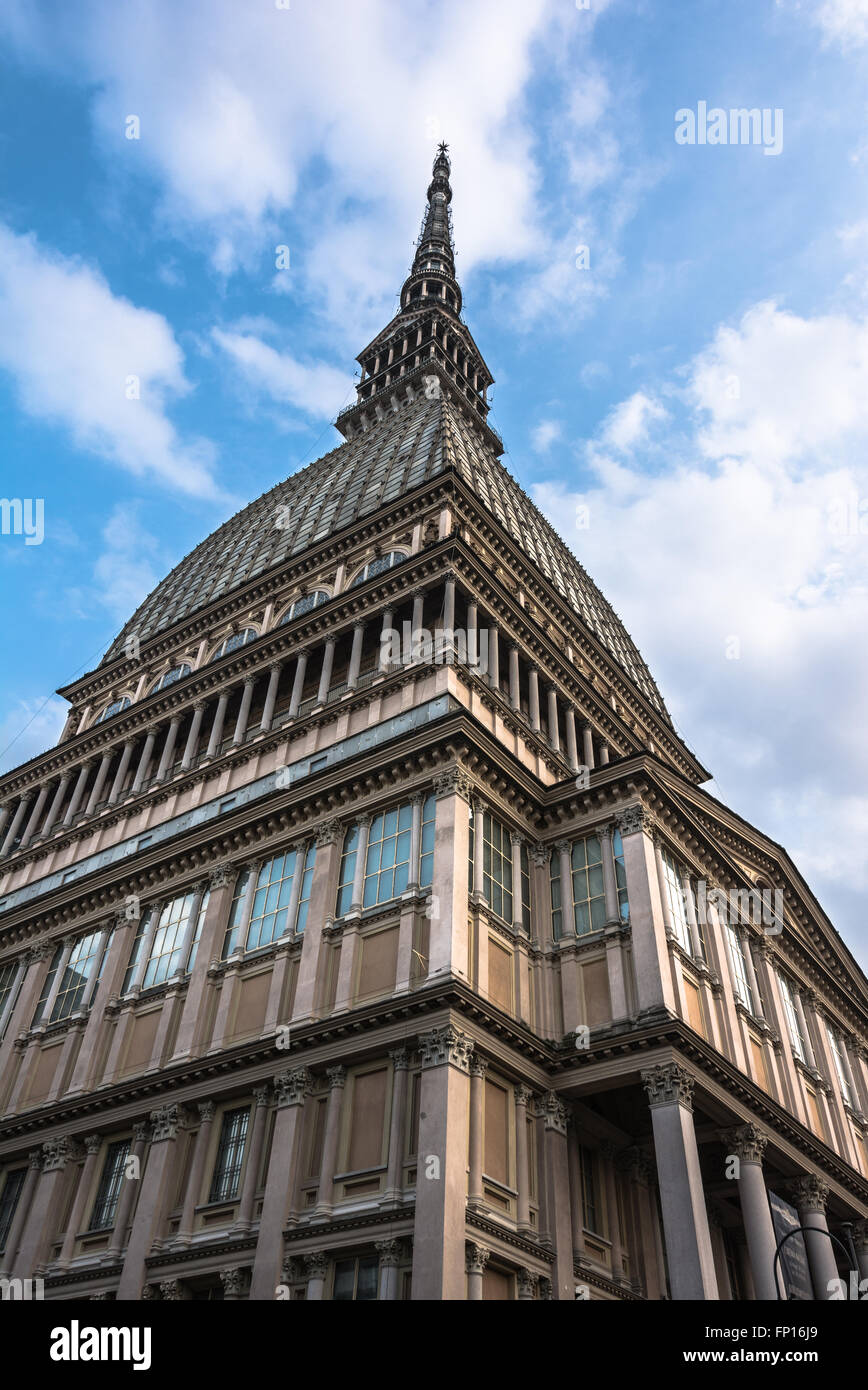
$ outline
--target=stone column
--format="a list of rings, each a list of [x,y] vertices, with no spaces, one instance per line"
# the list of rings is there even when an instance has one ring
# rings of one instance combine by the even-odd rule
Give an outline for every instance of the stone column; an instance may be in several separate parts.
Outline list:
[[[518,1301],[531,1301],[536,1299],[539,1282],[539,1275],[525,1267],[521,1267],[517,1272]]]
[[[714,1301],[718,1298],[713,1255],[692,1113],[693,1076],[676,1061],[641,1072],[650,1107],[672,1298],[676,1300]]]
[[[248,676],[244,681],[242,695],[233,735],[233,746],[237,747],[244,742],[246,736],[250,710],[256,681],[256,676]]]
[[[154,746],[158,730],[157,726],[151,726],[146,731],[146,736],[140,756],[136,772],[131,789],[131,794],[135,796],[146,784]]]
[[[548,742],[553,751],[560,752],[560,741],[558,723],[558,714],[557,691],[553,685],[548,688]]]
[[[306,1301],[321,1301],[324,1296],[325,1281],[327,1277],[329,1260],[327,1255],[321,1251],[307,1254],[302,1257],[307,1281]],[[250,1297],[254,1297],[252,1290]]]
[[[219,752],[223,737],[223,731],[226,711],[229,701],[230,691],[223,691],[219,696],[212,724],[205,756],[209,760],[214,758]]]
[[[252,1301],[273,1299],[280,1277],[283,1258],[283,1232],[288,1216],[291,1195],[295,1187],[298,1163],[300,1122],[306,1097],[311,1089],[311,1074],[303,1067],[279,1072],[274,1079],[276,1116],[254,1263],[250,1297]]]
[[[23,849],[29,844],[36,831],[44,812],[45,803],[49,793],[49,784],[45,783],[40,787],[34,808],[28,820],[18,848]]]
[[[751,1122],[720,1135],[727,1148],[727,1152],[737,1157],[739,1162],[738,1191],[757,1300],[776,1300],[778,1296],[774,1268],[775,1251],[777,1244],[761,1162],[768,1142],[767,1136]],[[786,1298],[786,1289],[780,1280],[780,1298]]]
[[[168,1104],[150,1112],[151,1139],[132,1227],[117,1291],[117,1300],[136,1300],[140,1298],[145,1275],[145,1262],[155,1240],[161,1236],[166,1214],[173,1197],[171,1186],[179,1121],[178,1105]]]
[[[532,1097],[532,1092],[527,1086],[520,1084],[514,1087],[516,1136],[517,1227],[520,1234],[529,1234],[532,1230],[530,1219],[530,1176],[527,1127],[527,1106]]]
[[[283,669],[283,662],[273,662],[269,667],[269,678],[262,716],[260,722],[260,732],[266,732],[270,730],[273,722],[274,712],[281,673]]]
[[[465,1252],[465,1267],[467,1279],[467,1301],[481,1301],[483,1297],[483,1283],[484,1271],[490,1257],[490,1251],[477,1243],[467,1241]]]
[[[532,665],[529,670],[529,710],[531,727],[534,732],[541,733],[541,728],[539,692],[539,678],[538,669]]]
[[[199,1126],[193,1146],[192,1162],[184,1193],[182,1213],[173,1244],[188,1245],[193,1233],[196,1206],[200,1205],[204,1168],[210,1142],[211,1129],[215,1111],[214,1103],[210,1101],[202,1101],[197,1104],[199,1119]]]
[[[79,1150],[67,1136],[47,1140],[42,1146],[42,1174],[37,1185],[24,1228],[21,1234],[19,1250],[14,1262],[10,1261],[13,1275],[25,1278],[34,1276],[37,1266],[43,1263],[58,1228],[66,1190],[66,1164],[78,1157]]]
[[[444,631],[450,634],[454,633],[455,621],[455,595],[456,589],[455,576],[449,571],[445,576],[444,611]],[[451,637],[449,640],[451,645]]]
[[[474,600],[469,600],[467,606],[467,658],[468,666],[475,668],[479,666],[480,660],[478,623],[478,606]]]
[[[209,874],[209,898],[193,968],[191,972],[171,1062],[175,1063],[199,1055],[204,1045],[204,997],[208,984],[208,972],[212,961],[220,958],[236,877],[235,867],[226,863],[216,865]]]
[[[513,710],[517,712],[520,710],[519,660],[518,646],[511,644],[509,654],[509,677],[510,703]]]
[[[576,729],[576,714],[572,706],[567,706],[565,716],[568,761],[572,771],[577,772],[579,768],[579,762]]]
[[[510,835],[513,894],[513,930],[524,932],[523,909],[523,902],[522,897],[523,891],[521,867],[521,851],[524,839],[520,832],[512,831]]]
[[[188,733],[182,758],[181,767],[182,771],[187,771],[192,766],[198,747],[202,722],[207,703],[206,701],[200,701],[194,704],[190,728]]]
[[[416,792],[411,797],[411,833],[409,874],[407,892],[416,892],[419,888],[421,841],[422,808],[425,798],[422,793]]]
[[[386,1185],[382,1200],[383,1204],[400,1205],[403,1189],[403,1169],[404,1141],[409,1059],[407,1048],[402,1046],[388,1052],[393,1064],[393,1089],[390,1122]]]
[[[829,1236],[826,1215],[826,1205],[829,1193],[829,1187],[814,1175],[806,1175],[791,1184],[790,1191],[798,1211],[802,1226],[809,1228],[804,1235],[816,1300],[830,1300],[830,1292],[837,1292],[839,1275],[835,1255],[835,1248]]]
[[[380,650],[377,669],[381,675],[388,671],[390,663],[389,659],[390,641],[387,636],[393,629],[393,612],[391,608],[387,608],[383,613],[380,636]]]
[[[400,1262],[401,1244],[397,1239],[386,1239],[375,1242],[375,1248],[379,1256],[380,1266],[379,1297],[380,1301],[397,1301],[399,1297],[398,1278],[398,1267]]]
[[[853,1239],[859,1272],[861,1280],[868,1279],[868,1220],[863,1220],[854,1224],[853,1233]]]
[[[111,1242],[106,1253],[106,1263],[114,1263],[127,1244],[127,1231],[135,1198],[139,1190],[144,1155],[149,1135],[149,1127],[147,1122],[139,1121],[133,1124],[133,1139],[128,1160],[134,1160],[131,1167],[136,1176],[125,1177],[120,1192]]]
[[[367,814],[362,814],[357,819],[358,835],[350,912],[360,912],[362,908],[366,862],[371,816]]]
[[[307,648],[299,650],[294,676],[288,713],[288,717],[292,719],[297,716],[300,705],[305,679],[309,653]]]
[[[620,1214],[617,1196],[617,1180],[615,1164],[615,1149],[611,1141],[603,1141],[600,1146],[606,1191],[606,1203],[608,1215],[608,1232],[611,1249],[611,1271],[615,1283],[624,1283],[623,1246],[623,1236],[620,1223]]]
[[[294,1021],[311,1020],[319,1003],[318,991],[323,941],[323,929],[328,921],[332,920],[340,859],[345,827],[338,821],[330,821],[320,825],[316,833],[316,862],[305,930],[302,939],[302,952],[298,970],[294,1007]]]
[[[571,846],[569,841],[563,840],[555,843],[554,850],[558,854],[561,897],[561,938],[575,937],[575,931],[576,927],[573,892],[571,859]]]
[[[67,827],[71,824],[77,812],[84,793],[84,790],[93,766],[92,761],[86,761],[81,764],[78,775],[63,821],[63,826]]]
[[[469,1125],[469,1175],[467,1203],[468,1207],[478,1207],[484,1203],[483,1180],[483,1137],[484,1129],[485,1077],[488,1067],[488,1061],[474,1054],[469,1061],[470,1088]]]
[[[500,678],[499,667],[499,630],[496,624],[492,621],[489,627],[489,659],[488,663],[489,669],[488,673],[490,688],[499,689]]]
[[[467,981],[468,963],[468,898],[466,874],[460,870],[469,860],[469,807],[471,788],[469,776],[459,764],[435,777],[436,817],[433,863],[428,978],[455,976]],[[481,832],[479,838],[481,858]]]
[[[417,1178],[414,1224],[414,1273],[412,1295],[414,1301],[465,1300],[465,1209],[468,1142],[468,1112],[469,1062],[474,1047],[469,1037],[449,1024],[421,1035],[419,1042],[422,1063]]]
[[[566,1300],[574,1297],[573,1257],[567,1135],[568,1110],[562,1100],[552,1091],[543,1098],[543,1148],[545,1163],[546,1204],[549,1233],[554,1245],[555,1261],[552,1271],[553,1294],[556,1300]]]
[[[86,806],[85,813],[88,817],[94,813],[100,801],[103,789],[112,757],[112,752],[106,752],[102,757],[90,795]]]
[[[102,1146],[102,1137],[97,1133],[85,1137],[84,1141],[85,1159],[81,1173],[76,1182],[75,1196],[58,1262],[59,1268],[65,1268],[72,1258],[77,1234],[81,1228],[85,1217],[85,1208],[91,1192],[97,1160]]]
[[[5,1249],[0,1259],[0,1277],[6,1277],[17,1269],[21,1270],[20,1277],[30,1277],[18,1263],[17,1256],[23,1233],[31,1207],[35,1190],[41,1174],[43,1154],[41,1149],[34,1149],[28,1155],[28,1169],[7,1237]]]
[[[600,754],[599,761],[601,766],[609,763],[610,757],[610,750],[608,742],[604,741],[600,743]]]
[[[587,722],[582,725],[583,749],[583,756],[585,765],[592,770],[595,766],[595,763],[592,726]]]
[[[262,1152],[269,1105],[269,1096],[268,1087],[264,1085],[254,1089],[254,1113],[237,1216],[232,1228],[231,1234],[244,1235],[249,1231],[253,1222],[254,1203],[262,1157]]]
[[[124,744],[119,764],[113,782],[108,801],[109,806],[116,804],[118,800],[127,775],[135,744],[135,739],[128,739]]]
[[[357,687],[359,678],[365,627],[364,622],[358,621],[354,625],[347,683],[348,689],[353,690]]]
[[[649,819],[642,805],[634,805],[616,814],[616,819],[622,837],[626,883],[629,903],[633,961],[639,1012],[658,1013],[662,1008],[672,1015],[677,1014],[662,898],[660,893]]]
[[[334,1175],[336,1171],[340,1122],[346,1078],[346,1070],[341,1064],[327,1068],[329,1088],[322,1158],[315,1216],[322,1219],[328,1219],[332,1213]]]
[[[61,777],[56,789],[52,802],[41,831],[41,836],[47,836],[55,826],[71,777],[71,772],[66,772]],[[15,823],[6,839],[11,842],[14,838]],[[19,814],[16,813],[16,820]]]
[[[19,802],[0,851],[0,856],[4,856],[10,852],[31,801],[32,793],[27,791],[21,798]],[[64,791],[68,779],[68,775],[61,784]],[[59,798],[55,797],[55,802]]]
[[[163,782],[169,774],[172,765],[177,737],[181,722],[181,715],[176,715],[171,719],[162,750],[156,777],[157,782]]]

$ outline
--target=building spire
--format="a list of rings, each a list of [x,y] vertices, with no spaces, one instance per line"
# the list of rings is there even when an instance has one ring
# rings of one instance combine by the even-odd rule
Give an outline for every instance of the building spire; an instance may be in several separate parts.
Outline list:
[[[442,298],[445,288],[447,303],[460,314],[462,295],[456,280],[450,209],[452,194],[450,180],[451,166],[446,142],[441,142],[438,147],[427,192],[427,204],[411,272],[401,291],[401,308],[418,307],[418,301],[431,297]]]

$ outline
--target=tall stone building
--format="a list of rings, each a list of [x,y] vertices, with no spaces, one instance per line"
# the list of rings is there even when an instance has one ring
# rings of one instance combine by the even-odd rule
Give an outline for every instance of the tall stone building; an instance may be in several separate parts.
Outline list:
[[[709,775],[680,738],[645,663],[609,603],[500,462],[503,443],[487,421],[491,375],[463,318],[451,241],[449,163],[444,146],[435,161],[422,232],[395,318],[361,353],[357,400],[336,422],[345,442],[238,513],[183,560],[143,603],[97,668],[62,690],[71,712],[58,745],[0,779],[0,1272],[10,1278],[42,1277],[47,1299],[764,1299],[776,1296],[774,1216],[810,1227],[803,1253],[818,1298],[854,1258],[868,1277],[868,983],[784,850],[701,789]]]

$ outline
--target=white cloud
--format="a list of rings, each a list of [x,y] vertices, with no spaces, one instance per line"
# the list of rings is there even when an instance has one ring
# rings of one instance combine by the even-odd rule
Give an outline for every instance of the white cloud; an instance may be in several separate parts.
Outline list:
[[[94,564],[93,575],[96,585],[93,596],[111,615],[119,626],[124,624],[143,600],[153,589],[167,571],[158,540],[139,522],[135,505],[127,503],[115,506],[102,531],[104,548]]]
[[[642,391],[638,391],[612,411],[604,424],[601,435],[603,444],[622,452],[628,452],[634,449],[647,438],[652,423],[667,419],[667,412],[662,405]]]
[[[868,43],[868,0],[825,0],[817,7],[816,0],[810,0],[809,6],[804,7],[811,15],[813,22],[821,27],[827,40],[838,42],[845,48]]]
[[[0,773],[17,767],[56,744],[64,725],[69,707],[67,703],[54,696],[45,698],[23,699],[0,721]]]
[[[211,475],[213,448],[207,441],[182,442],[166,412],[169,399],[186,394],[190,388],[183,372],[183,355],[164,317],[115,296],[99,272],[77,260],[68,260],[39,245],[33,236],[19,236],[0,224],[0,366],[12,374],[23,408],[30,414],[67,429],[78,447],[94,453],[138,476],[150,475],[183,492],[212,498],[218,494]]]
[[[288,353],[281,353],[253,332],[213,329],[213,339],[228,356],[247,384],[278,402],[288,404],[320,418],[333,418],[344,405],[348,404],[353,393],[353,382],[348,374],[322,363],[302,363]]]
[[[554,442],[562,437],[563,427],[560,421],[549,419],[543,419],[531,432],[531,444],[536,453],[546,453]]]
[[[590,527],[566,538],[619,611],[644,654],[685,737],[718,779],[710,790],[787,847],[850,946],[868,952],[862,905],[868,882],[863,830],[868,821],[868,742],[864,735],[864,691],[868,682],[868,414],[864,399],[866,323],[837,315],[803,319],[761,303],[733,327],[725,327],[669,386],[670,414],[645,441],[640,463],[632,452],[615,462],[609,452],[615,442],[637,444],[648,412],[633,396],[607,418],[583,455],[593,481],[580,498],[557,482],[534,488],[534,496],[555,525],[582,501],[590,508]],[[735,398],[721,387],[735,373],[743,390]]]

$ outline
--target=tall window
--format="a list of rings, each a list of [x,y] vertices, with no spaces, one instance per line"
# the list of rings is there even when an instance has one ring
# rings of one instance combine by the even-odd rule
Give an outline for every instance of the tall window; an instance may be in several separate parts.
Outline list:
[[[125,1175],[125,1167],[130,1147],[129,1140],[121,1140],[109,1144],[102,1172],[90,1223],[90,1230],[100,1230],[109,1228],[114,1225],[119,1198]]]
[[[602,854],[604,842],[598,835],[591,835],[572,845],[570,852],[572,904],[563,905],[559,854],[555,850],[550,861],[552,916],[553,934],[556,940],[572,931],[579,935],[602,929],[607,921]],[[629,915],[622,841],[620,832],[616,830],[612,838],[612,848],[618,909],[621,919],[626,921]]]
[[[376,815],[370,823],[362,889],[362,904],[366,907],[393,900],[406,890],[411,879],[410,855],[411,851],[413,806],[408,803]],[[359,826],[353,826],[346,832],[341,861],[336,910],[338,916],[345,914],[350,908],[360,840]],[[435,814],[435,798],[430,796],[422,803],[418,879],[420,887],[428,886],[432,881]]]
[[[523,842],[520,848],[521,883],[516,885],[513,880],[512,848],[509,830],[487,812],[474,812],[470,824],[470,845],[469,884],[472,890],[475,879],[475,863],[480,839],[482,856],[482,892],[491,910],[502,919],[511,923],[515,920],[515,893],[519,893],[520,911],[518,915],[526,931],[530,929],[530,883],[527,848]]]
[[[2,1019],[4,1011],[13,989],[18,971],[17,962],[12,961],[0,968],[0,1019]]]
[[[254,628],[246,628],[240,632],[232,634],[226,638],[220,644],[210,658],[212,662],[243,647],[257,638],[259,634]]]
[[[844,1059],[844,1044],[835,1031],[827,1023],[826,1031],[842,1098],[849,1107],[854,1108],[854,1098]]]
[[[379,1261],[377,1256],[336,1261],[334,1282],[333,1301],[376,1301],[378,1292]]]
[[[185,974],[192,969],[209,897],[207,890],[202,899],[194,928],[186,961],[181,961],[188,926],[196,895],[192,892],[178,896],[161,905],[149,908],[142,914],[124,980],[122,993],[126,993],[132,983],[139,958],[154,922],[154,912],[159,914],[141,981],[141,988],[145,989],[160,984],[182,970]]]
[[[797,1056],[803,1063],[807,1064],[807,1052],[798,1014],[793,991],[785,976],[778,974],[778,982],[787,1022],[792,1047]]]
[[[752,1014],[756,1015],[756,1006],[745,954],[748,947],[732,924],[726,923],[725,928],[731,962],[734,988],[737,1000]]]
[[[599,1197],[596,1153],[585,1146],[580,1146],[579,1152],[582,1192],[583,1226],[588,1230],[597,1234],[603,1234]]]
[[[94,723],[98,724],[113,717],[128,708],[131,703],[129,697],[122,697],[109,704],[96,719]]]
[[[330,596],[326,591],[318,590],[302,596],[293,603],[283,615],[278,626],[283,625],[329,601]]]
[[[403,552],[394,551],[375,558],[366,564],[355,576],[350,587],[355,587],[372,578],[387,571],[406,558]]]
[[[4,1251],[21,1191],[25,1182],[26,1168],[7,1171],[0,1196],[0,1252]]]
[[[224,941],[223,958],[227,958],[237,950],[249,902],[250,891],[254,894],[244,945],[245,951],[252,951],[269,944],[286,934],[303,932],[306,924],[316,854],[315,845],[310,845],[302,856],[299,850],[294,848],[265,862],[255,873],[255,883],[251,883],[250,870],[243,870],[237,881]],[[301,872],[301,879],[292,922],[289,917],[296,877]]]
[[[76,940],[74,944],[64,971],[48,1023],[52,1023],[66,1018],[92,1003],[93,989],[88,990],[89,983],[94,985],[101,977],[112,934],[107,937],[104,949],[99,949],[102,933],[98,930]],[[63,954],[63,945],[56,948],[34,1015],[33,1024],[42,1021],[45,1005],[53,987]]]
[[[229,1201],[237,1197],[249,1119],[249,1107],[224,1112],[216,1161],[209,1196],[209,1202]]]
[[[165,689],[191,673],[191,668],[189,664],[185,663],[181,663],[168,671],[158,678],[151,689],[150,694]]]
[[[663,866],[664,889],[669,912],[677,940],[682,947],[688,954],[692,954],[692,950],[686,904],[680,867],[674,861],[667,850],[663,849],[660,854]]]

